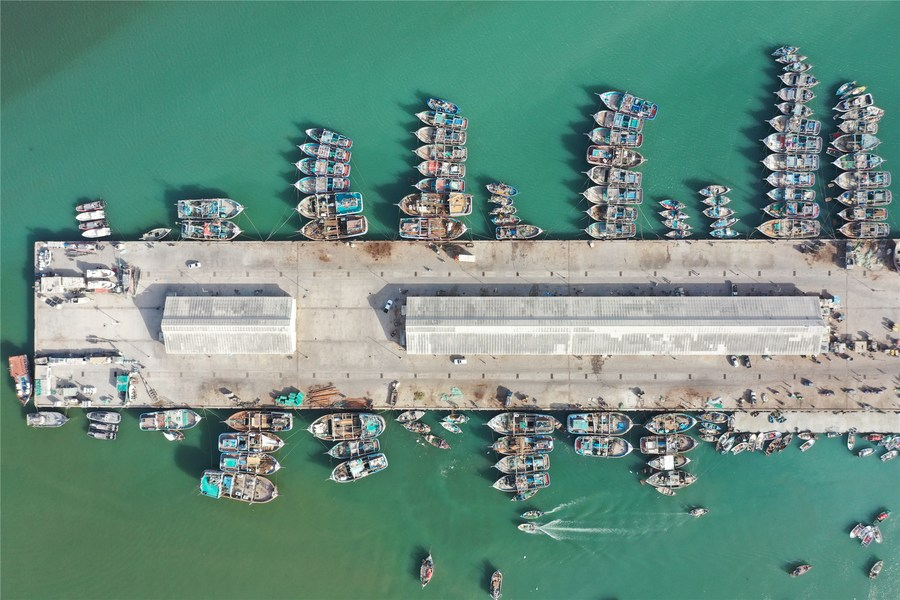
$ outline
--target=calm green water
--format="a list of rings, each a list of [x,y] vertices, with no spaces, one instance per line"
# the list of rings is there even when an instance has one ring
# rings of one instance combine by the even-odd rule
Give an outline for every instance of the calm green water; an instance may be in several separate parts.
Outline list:
[[[116,234],[125,238],[171,221],[176,198],[223,193],[249,206],[241,224],[254,239],[291,239],[300,222],[290,214],[297,195],[291,186],[303,128],[322,124],[354,136],[353,188],[365,193],[372,237],[395,238],[398,202],[416,179],[412,114],[430,94],[457,100],[471,120],[468,182],[476,187],[497,177],[521,188],[520,214],[558,238],[574,237],[587,223],[578,194],[585,186],[583,155],[598,91],[622,87],[660,103],[660,116],[645,127],[645,192],[649,198],[678,197],[696,211],[695,189],[712,180],[730,184],[745,234],[760,221],[762,144],[778,72],[766,54],[780,43],[799,43],[822,81],[812,105],[828,124],[834,87],[848,78],[865,82],[889,115],[881,125],[879,153],[893,162],[899,155],[900,50],[895,32],[900,4],[840,3],[214,4],[2,4],[2,356],[31,345],[30,243],[76,236],[70,207],[81,198],[105,197]],[[551,535],[526,535],[514,529],[523,508],[493,490],[488,431],[477,417],[446,454],[417,444],[408,433],[392,426],[383,439],[392,468],[360,484],[341,486],[325,481],[331,465],[302,426],[280,457],[286,468],[275,478],[283,495],[271,505],[252,507],[197,497],[199,472],[217,462],[213,444],[223,416],[212,414],[179,446],[139,431],[131,414],[116,445],[88,440],[80,413],[61,431],[27,431],[5,377],[2,390],[2,595],[6,598],[203,598],[292,597],[321,598],[481,597],[494,567],[505,571],[505,598],[900,597],[900,525],[888,520],[883,545],[864,550],[846,538],[848,528],[899,496],[898,464],[856,459],[836,440],[824,440],[806,455],[720,457],[705,447],[692,453],[700,482],[672,499],[637,485],[638,455],[618,461],[579,460],[563,439],[553,457],[553,486],[527,506],[552,511]],[[435,580],[424,593],[416,582],[417,561],[430,549],[438,562]],[[659,219],[647,206],[640,222],[644,238],[657,236]],[[799,581],[787,577],[784,569],[808,561],[817,568]],[[887,561],[882,577],[872,586],[864,572],[877,557]],[[708,505],[712,514],[697,521],[682,514],[689,505]],[[486,218],[469,219],[476,238],[490,233]]]

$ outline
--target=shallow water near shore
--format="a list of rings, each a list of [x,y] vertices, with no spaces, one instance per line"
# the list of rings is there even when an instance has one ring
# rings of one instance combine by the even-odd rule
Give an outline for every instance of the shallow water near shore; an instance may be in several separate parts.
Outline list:
[[[2,356],[31,346],[31,245],[35,240],[75,238],[71,207],[83,198],[105,197],[118,240],[174,221],[174,201],[207,193],[227,195],[248,206],[239,221],[251,239],[297,239],[295,167],[305,127],[326,126],[355,137],[352,188],[364,192],[372,239],[395,239],[399,201],[416,179],[413,135],[424,98],[435,94],[457,101],[470,121],[468,180],[478,197],[470,226],[476,240],[490,235],[482,184],[502,178],[521,189],[520,214],[555,238],[574,238],[589,223],[578,195],[587,185],[583,157],[599,91],[624,88],[660,104],[659,118],[645,125],[641,238],[656,239],[663,230],[649,201],[669,197],[684,201],[696,222],[705,224],[694,190],[712,181],[729,184],[744,236],[762,220],[764,138],[779,72],[767,54],[783,42],[799,44],[822,81],[811,104],[830,135],[834,88],[849,78],[865,83],[887,113],[878,135],[887,170],[900,158],[900,43],[895,33],[900,4],[884,2],[847,4],[841,3],[749,3],[173,4],[2,4],[2,254]],[[576,457],[569,437],[557,434],[549,488],[527,503],[514,503],[489,486],[498,476],[485,416],[476,415],[443,453],[391,423],[381,441],[391,465],[388,471],[351,485],[325,481],[335,463],[304,429],[315,415],[301,415],[279,459],[285,467],[273,478],[282,494],[272,504],[253,506],[198,497],[201,470],[216,466],[215,438],[227,413],[213,412],[179,445],[137,430],[137,413],[126,414],[119,441],[109,445],[88,439],[82,413],[60,430],[27,430],[6,377],[2,391],[2,574],[0,593],[4,598],[290,598],[485,598],[491,571],[504,571],[504,598],[715,598],[730,597],[887,598],[900,596],[900,518],[884,523],[884,543],[864,549],[846,533],[899,496],[900,464],[853,457],[840,439],[823,439],[807,453],[719,456],[707,444],[690,454],[699,482],[670,499],[638,484],[642,462],[637,452],[619,461]],[[520,533],[518,514],[532,508],[546,511],[539,534]],[[418,563],[430,550],[437,561],[434,580],[423,593],[417,581]],[[884,572],[874,584],[865,575],[876,558],[885,560]],[[799,562],[816,566],[800,580],[786,575]],[[711,514],[695,520],[685,513],[690,506],[708,506]],[[900,210],[893,209],[892,226],[900,229]],[[438,24],[436,16],[450,14],[455,22]]]

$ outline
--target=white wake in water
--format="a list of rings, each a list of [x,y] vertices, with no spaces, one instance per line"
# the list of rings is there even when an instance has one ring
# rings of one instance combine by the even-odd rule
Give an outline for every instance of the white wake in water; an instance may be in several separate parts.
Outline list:
[[[578,527],[576,521],[569,521],[555,520],[543,525],[538,526],[538,530],[554,539],[570,539],[586,535],[606,535],[613,534],[617,535],[629,533],[628,529],[621,528],[599,527]]]

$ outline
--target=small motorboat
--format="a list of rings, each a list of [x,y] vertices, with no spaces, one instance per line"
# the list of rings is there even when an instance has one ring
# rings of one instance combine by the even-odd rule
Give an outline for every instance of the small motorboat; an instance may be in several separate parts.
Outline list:
[[[859,450],[857,454],[860,457],[866,457],[873,454],[875,449],[871,448],[864,448],[860,450]]]
[[[402,422],[401,426],[408,431],[415,433],[424,435],[429,434],[431,430],[430,426],[424,423],[417,421],[408,421],[406,422]]]
[[[883,567],[884,561],[879,559],[871,568],[868,574],[869,580],[875,580],[880,573]]]
[[[780,57],[788,55],[795,54],[799,51],[799,47],[795,46],[790,46],[786,45],[778,48],[770,54],[774,57]]]
[[[693,234],[693,232],[688,230],[673,230],[666,233],[665,236],[672,239],[685,239],[691,237]]]
[[[534,489],[522,492],[521,492],[512,496],[509,501],[520,502],[528,500],[538,493],[539,489]]]
[[[461,414],[451,414],[446,416],[441,420],[444,422],[460,424],[464,424],[469,420],[468,416]]]
[[[884,109],[872,105],[862,108],[854,109],[846,112],[840,113],[833,117],[834,119],[845,120],[862,120],[872,122],[876,122],[881,120],[885,113]]]
[[[168,441],[173,441],[171,442],[179,441],[183,441],[185,438],[185,434],[181,431],[162,431],[163,437]]]
[[[719,229],[715,229],[710,232],[710,236],[720,239],[730,239],[735,238],[739,236],[738,232],[728,227]]]
[[[499,600],[502,594],[502,584],[503,578],[502,574],[499,570],[495,570],[491,577],[489,588],[489,592],[492,600]]]
[[[98,220],[106,220],[106,214],[104,210],[96,210],[98,211],[93,211],[78,213],[76,216],[76,221],[80,222],[84,222]]]
[[[406,423],[419,420],[425,415],[425,410],[409,410],[401,413],[397,416],[396,421],[402,423]]]
[[[804,564],[806,565],[801,565],[792,570],[790,574],[792,578],[793,577],[798,577],[804,575],[812,569],[812,565]]]
[[[121,421],[122,415],[119,413],[111,411],[92,411],[85,414],[87,419],[94,422],[109,424],[119,424]]]
[[[84,203],[77,205],[75,210],[80,213],[83,212],[90,212],[105,209],[106,205],[105,201],[101,199],[95,201]]]
[[[88,436],[97,439],[101,440],[114,441],[117,437],[117,431],[103,431],[96,429],[92,427],[87,433]]]
[[[813,114],[813,110],[805,104],[790,102],[783,102],[775,105],[782,114],[787,115],[806,118],[811,116]]]
[[[430,433],[423,436],[425,440],[431,445],[437,448],[446,450],[450,448],[450,444],[446,441]]]
[[[537,533],[539,530],[539,525],[532,523],[523,523],[518,525],[518,530],[528,533]]]
[[[705,205],[711,207],[724,206],[730,203],[731,199],[727,196],[715,196],[704,198],[701,202]]]
[[[420,568],[420,583],[424,589],[432,579],[434,571],[434,562],[431,553],[422,561]]]
[[[61,427],[70,419],[61,413],[53,411],[39,411],[35,413],[30,413],[26,415],[26,423],[28,427],[43,428],[52,428]]]
[[[720,196],[728,193],[732,189],[726,186],[717,184],[713,184],[701,189],[698,193],[703,196],[706,197]]]
[[[678,201],[670,199],[666,199],[658,202],[664,209],[669,210],[677,210],[679,211],[685,208],[684,204]]]
[[[879,523],[884,521],[890,516],[891,512],[890,510],[883,510],[875,517],[874,522]]]
[[[855,87],[858,81],[854,80],[843,84],[836,90],[835,95],[841,97],[847,92]]]
[[[887,462],[894,459],[900,454],[900,450],[895,449],[891,450],[880,456],[880,460],[883,462]]]
[[[173,231],[169,228],[157,228],[151,230],[140,237],[140,241],[159,241],[164,239]]]
[[[814,87],[820,83],[816,77],[806,73],[784,73],[778,77],[787,86],[807,88]]]
[[[734,210],[724,207],[719,206],[715,207],[710,207],[704,210],[703,209],[703,214],[709,218],[713,219],[717,219],[730,217],[734,214]]]
[[[864,108],[873,105],[874,101],[871,94],[865,94],[846,98],[833,107],[835,111],[842,112],[847,112],[854,109]]]
[[[691,509],[688,514],[693,517],[700,517],[705,515],[709,513],[708,509],[700,507],[696,507],[698,508]]]
[[[440,425],[445,429],[452,433],[459,434],[463,433],[463,430],[457,424],[444,421],[440,421]]]
[[[534,510],[530,510],[532,511],[527,511],[521,514],[521,517],[527,519],[533,519],[538,518],[544,515],[544,511]]]
[[[669,488],[660,487],[656,487],[655,490],[661,494],[667,496],[673,497],[677,494],[676,493],[675,491]]]
[[[721,218],[716,220],[710,224],[710,228],[714,230],[718,229],[722,229],[729,228],[738,222],[738,218],[729,217]]]
[[[428,99],[426,103],[428,107],[435,111],[450,114],[455,114],[459,112],[460,108],[456,104],[446,100],[432,97]]]
[[[496,182],[487,185],[486,188],[492,195],[510,197],[515,196],[519,193],[517,189],[507,184],[500,182]]]

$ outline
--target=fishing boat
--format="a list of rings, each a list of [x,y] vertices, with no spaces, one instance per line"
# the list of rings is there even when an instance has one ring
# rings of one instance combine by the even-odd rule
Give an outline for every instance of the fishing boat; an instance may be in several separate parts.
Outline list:
[[[215,241],[227,241],[235,238],[243,232],[237,225],[230,221],[217,220],[209,221],[197,221],[187,220],[181,222],[181,227],[180,234],[183,239],[192,240]]]
[[[531,510],[523,513],[520,516],[525,519],[533,519],[541,517],[545,514],[543,511],[535,510]]]
[[[767,192],[767,196],[776,201],[804,201],[811,202],[815,200],[816,191],[803,188],[776,188]]]
[[[647,465],[656,470],[663,471],[668,471],[681,468],[692,461],[687,457],[681,454],[667,454],[659,456],[648,461]]]
[[[794,569],[790,572],[791,577],[798,577],[804,575],[812,569],[812,565],[805,564],[799,566]]]
[[[429,126],[452,130],[465,131],[468,125],[468,119],[455,113],[449,113],[441,111],[422,111],[414,115],[422,122]]]
[[[847,206],[888,206],[892,201],[892,195],[890,190],[884,189],[878,190],[856,190],[843,192],[836,197],[837,201]]]
[[[575,435],[625,435],[633,426],[633,421],[626,414],[617,412],[585,412],[583,413],[575,413],[568,415],[566,426],[568,432]]]
[[[314,195],[306,196],[297,204],[297,210],[300,215],[309,219],[321,219],[358,214],[363,211],[363,198],[361,193],[355,192],[343,192],[345,193]]]
[[[803,62],[792,62],[782,66],[782,70],[785,72],[804,72],[814,67],[811,64]]]
[[[821,151],[823,143],[821,137],[815,136],[808,136],[791,133],[772,133],[761,141],[773,152],[794,153],[817,153]]]
[[[327,240],[332,241],[353,238],[365,235],[368,230],[368,222],[366,217],[362,215],[345,215],[336,217],[313,220],[307,223],[299,230],[302,235],[312,240]]]
[[[698,193],[702,196],[707,197],[711,197],[720,196],[728,193],[732,189],[726,186],[717,184],[713,184],[701,189]]]
[[[451,414],[442,418],[443,422],[462,424],[467,423],[469,419],[467,415],[461,414]]]
[[[662,471],[655,473],[647,478],[647,483],[654,487],[662,487],[672,489],[678,489],[686,487],[696,482],[698,476],[681,470],[672,470],[670,471]]]
[[[592,145],[587,149],[586,160],[589,164],[594,165],[615,167],[631,169],[643,163],[645,159],[641,154],[633,150],[621,147]]]
[[[819,134],[821,127],[821,121],[786,115],[779,115],[767,121],[777,132],[786,133],[794,133],[803,135],[814,136]]]
[[[852,80],[854,81],[849,81],[839,86],[835,93],[836,96],[842,96],[846,93],[851,90],[857,85],[857,80]]]
[[[591,115],[595,122],[601,127],[618,129],[639,132],[643,129],[643,119],[639,117],[633,116],[625,113],[607,110],[603,110]]]
[[[543,234],[543,230],[536,226],[525,224],[518,224],[513,226],[500,226],[495,228],[495,236],[497,240],[528,240],[533,239]]]
[[[420,582],[423,590],[431,580],[434,572],[434,562],[431,553],[422,561],[420,568]]]
[[[8,357],[8,363],[10,376],[13,380],[17,398],[23,407],[31,400],[33,393],[33,382],[30,370],[29,360],[27,355],[16,355]]]
[[[169,228],[155,228],[144,234],[140,237],[140,241],[150,242],[159,241],[164,239],[173,231]]]
[[[779,239],[805,239],[818,237],[821,231],[821,225],[819,221],[808,219],[793,219],[785,218],[766,221],[756,229],[768,237]]]
[[[494,483],[492,487],[498,491],[520,493],[545,488],[550,486],[550,477],[548,472],[542,471],[543,472],[512,474],[503,476]]]
[[[688,514],[693,517],[698,518],[705,515],[709,513],[709,509],[699,507],[689,510]]]
[[[450,450],[450,444],[445,440],[439,437],[429,433],[423,436],[424,440],[431,445],[437,448],[445,450]]]
[[[352,166],[348,163],[329,161],[325,159],[305,158],[295,163],[295,166],[303,173],[311,176],[328,177],[345,178],[349,176]]]
[[[635,221],[638,216],[638,210],[634,207],[622,205],[616,205],[594,204],[586,212],[593,220],[602,221],[622,220],[627,221]]]
[[[218,436],[218,451],[225,453],[271,453],[276,451],[283,447],[284,441],[274,434],[266,432],[249,432],[245,433],[223,433]]]
[[[814,436],[813,438],[806,440],[799,448],[800,452],[805,452],[808,450],[816,443],[817,439]]]
[[[677,219],[667,219],[663,221],[664,226],[670,229],[680,231],[692,231],[692,226],[683,220]]]
[[[183,441],[185,438],[185,434],[180,431],[161,431],[163,437],[168,441]]]
[[[802,117],[808,117],[813,114],[813,110],[805,104],[792,102],[784,102],[774,105],[782,114],[791,116]]]
[[[213,470],[205,470],[201,479],[200,490],[202,495],[213,498],[227,498],[249,503],[265,503],[274,499],[278,494],[277,487],[269,480],[258,475],[247,473],[229,473]]]
[[[423,192],[442,193],[461,192],[465,191],[466,185],[464,179],[454,178],[428,178],[420,180],[413,186]]]
[[[352,459],[337,465],[333,470],[329,479],[339,483],[343,483],[355,481],[384,470],[388,467],[388,462],[386,456],[382,453],[378,453]]]
[[[630,148],[639,148],[642,144],[643,138],[642,134],[633,131],[604,128],[592,129],[587,135],[594,144],[603,145],[609,145]]]
[[[456,424],[443,421],[438,422],[443,428],[452,433],[457,434],[462,434],[463,430]]]
[[[764,453],[768,456],[776,452],[780,452],[788,448],[793,440],[793,433],[787,433],[787,434],[772,440],[766,448]]]
[[[460,109],[459,106],[449,101],[433,97],[428,99],[426,103],[428,107],[435,111],[437,111],[449,114],[454,114],[458,113]]]
[[[889,187],[891,183],[891,174],[887,171],[848,171],[841,174],[832,181],[844,190],[864,190]]]
[[[524,436],[516,435],[511,435],[500,438],[491,446],[493,450],[501,454],[506,455],[545,454],[553,451],[553,440],[551,436],[547,435]]]
[[[770,174],[765,180],[774,187],[811,187],[815,185],[816,178],[815,173],[808,172],[788,171],[777,171]]]
[[[426,411],[422,410],[408,410],[402,412],[397,416],[395,420],[400,423],[407,423],[417,421],[426,415]]]
[[[574,447],[576,454],[583,456],[610,458],[621,458],[629,454],[633,451],[633,446],[627,441],[621,438],[613,436],[578,436],[575,440]]]
[[[709,225],[710,229],[714,230],[721,229],[726,229],[737,223],[739,219],[731,217],[732,218],[721,218],[714,221]]]
[[[548,454],[521,454],[506,456],[496,463],[493,467],[506,474],[527,473],[533,473],[550,470],[550,458]]]
[[[200,220],[231,219],[239,215],[245,209],[242,205],[230,199],[224,198],[210,199],[180,200],[176,203],[178,219]]]
[[[877,106],[871,105],[866,107],[854,109],[835,115],[833,119],[848,120],[861,120],[873,122],[879,121],[883,118],[885,111]]]
[[[643,190],[639,188],[628,188],[616,186],[591,186],[581,194],[590,202],[596,204],[614,204],[637,205],[641,204],[643,199]]]
[[[332,177],[306,177],[297,181],[292,185],[299,191],[306,194],[323,194],[348,191],[350,184],[349,179]]]
[[[141,413],[139,420],[139,426],[142,431],[158,431],[187,430],[196,426],[203,418],[193,410],[185,409],[171,409],[157,412]]]
[[[108,227],[101,227],[99,228],[95,228],[84,230],[81,233],[82,237],[93,239],[97,239],[107,237],[111,235],[111,229]]]
[[[117,437],[117,431],[113,430],[114,431],[100,430],[93,426],[92,425],[86,433],[90,438],[97,439],[107,441],[114,441]]]
[[[867,577],[871,580],[875,580],[878,576],[882,570],[884,564],[884,560],[877,560],[870,569]]]
[[[425,193],[414,193],[406,196],[402,199],[398,206],[403,213],[414,217],[423,217],[427,218],[465,216],[470,215],[472,211],[473,199],[472,194],[455,193],[447,194]]]
[[[774,171],[812,171],[819,169],[819,158],[818,154],[803,153],[801,154],[789,154],[779,153],[768,155],[762,162],[767,169]]]
[[[423,144],[439,144],[456,145],[461,146],[466,144],[467,134],[465,131],[460,131],[443,128],[429,127],[422,127],[413,133]]]
[[[26,416],[26,422],[27,426],[37,428],[54,428],[61,427],[70,419],[61,413],[53,411],[39,411],[35,413],[28,413]]]
[[[75,207],[76,212],[81,213],[86,212],[90,212],[105,209],[106,205],[105,201],[101,199],[98,200],[80,204]]]
[[[853,207],[842,210],[837,215],[846,221],[883,221],[887,219],[888,215],[887,209],[880,207]]]
[[[673,490],[669,488],[661,487],[655,487],[657,488],[652,488],[654,489],[661,494],[665,496],[675,496],[676,492]]]
[[[806,73],[784,73],[778,77],[785,85],[800,88],[807,88],[816,86],[821,82],[815,77]]]
[[[431,160],[420,163],[416,168],[421,174],[426,177],[455,178],[460,178],[465,177],[466,171],[466,165],[463,163],[439,161],[435,160]]]
[[[698,415],[698,420],[702,423],[708,423],[722,425],[727,424],[730,418],[729,415],[723,412],[717,412],[714,411],[710,412],[704,412]]]
[[[799,47],[795,46],[789,46],[785,45],[778,48],[772,52],[771,56],[776,57],[780,57],[788,55],[795,54],[799,51]]]
[[[607,167],[595,166],[585,173],[593,182],[599,185],[607,184],[628,187],[640,187],[642,182],[642,173],[635,171],[613,167]]]
[[[881,140],[873,135],[869,134],[844,134],[831,141],[831,144],[838,150],[842,152],[858,152],[870,150],[880,145]]]
[[[434,160],[458,162],[465,162],[467,158],[467,147],[456,145],[436,144],[422,145],[413,152],[423,160]]]
[[[233,430],[244,432],[249,431],[272,431],[276,432],[291,431],[293,424],[293,416],[290,412],[268,411],[241,411],[231,415],[226,419],[225,424]]]
[[[852,429],[848,434],[846,445],[848,450],[852,451],[855,445],[856,438],[855,433]]]
[[[665,210],[657,212],[664,220],[668,220],[687,221],[690,217],[690,215],[684,212],[673,210]]]
[[[452,218],[401,218],[399,236],[405,239],[439,241],[449,241],[459,238],[467,231],[467,227],[459,220]]]
[[[487,422],[487,426],[496,432],[505,435],[549,434],[562,426],[553,416],[540,414],[511,412],[509,413],[501,413],[495,416]]]
[[[696,423],[696,419],[693,417],[684,413],[663,413],[654,416],[643,426],[649,431],[657,435],[663,435],[684,433],[693,427]]]
[[[672,435],[657,435],[647,436],[640,438],[640,449],[642,453],[654,455],[677,454],[681,454],[694,449],[697,445],[696,440],[685,434],[674,434]]]
[[[845,154],[837,158],[832,164],[840,169],[848,171],[865,171],[873,169],[881,165],[885,161],[882,157],[873,153],[865,152],[854,152],[856,153]]]
[[[878,134],[879,126],[878,122],[865,121],[859,120],[845,120],[838,125],[839,130],[848,134]]]
[[[104,210],[96,210],[98,211],[93,211],[78,213],[76,216],[76,221],[81,222],[93,221],[100,220],[105,220],[106,214]]]
[[[326,129],[318,128],[312,128],[305,131],[307,135],[316,142],[327,145],[347,149],[351,148],[353,143],[353,139],[340,134]]]
[[[684,209],[685,205],[678,201],[670,199],[665,199],[658,202],[664,209],[669,210],[673,210],[680,211]]]
[[[686,239],[692,235],[692,231],[686,230],[673,230],[666,233],[665,236],[669,238],[676,239]]]
[[[259,475],[268,475],[278,471],[281,467],[280,463],[271,455],[262,453],[248,453],[225,453],[221,454],[220,459],[219,470],[227,472],[236,472],[249,473]]]
[[[889,237],[890,233],[890,226],[888,223],[880,222],[854,221],[846,224],[839,228],[839,231],[848,238],[859,239],[868,239]]]
[[[490,580],[489,589],[489,593],[492,600],[499,600],[502,594],[502,584],[503,578],[502,573],[498,570],[493,572]]]
[[[808,88],[785,87],[780,89],[775,93],[779,99],[789,102],[804,103],[811,101],[816,95]]]
[[[401,423],[401,426],[408,431],[419,434],[425,435],[431,432],[430,426],[424,423],[417,421],[409,421]]]
[[[658,111],[658,106],[650,101],[637,97],[627,92],[611,91],[598,94],[603,103],[611,110],[646,119],[651,120],[655,119]]]
[[[615,221],[594,222],[584,230],[590,236],[596,239],[604,240],[625,239],[633,238],[636,234],[636,226],[633,222]]]
[[[791,201],[785,202],[775,202],[769,204],[762,210],[768,215],[775,218],[814,219],[818,217],[820,210],[819,204],[815,202]]]
[[[840,112],[847,112],[856,109],[861,109],[873,105],[874,101],[871,94],[865,94],[846,98],[835,105],[833,110]]]
[[[105,220],[96,220],[94,221],[83,222],[78,225],[79,229],[83,231],[87,230],[91,230],[104,228],[108,228],[108,222]]]
[[[380,441],[377,438],[368,440],[348,440],[340,442],[334,445],[327,453],[331,457],[341,460],[356,458],[370,454],[378,453],[380,450]]]
[[[308,431],[317,438],[328,441],[342,441],[356,439],[368,440],[377,437],[385,430],[386,423],[383,417],[369,413],[333,413],[321,416],[309,426]]]
[[[332,145],[312,143],[305,143],[297,147],[304,153],[311,158],[318,159],[322,159],[342,163],[349,163],[351,158],[351,152],[347,149]]]
[[[900,454],[900,450],[895,449],[887,452],[883,454],[879,457],[882,462],[887,462],[894,459]]]
[[[494,216],[501,215],[499,216],[507,215],[505,216],[516,214],[517,212],[517,208],[511,204],[506,205],[502,205],[490,210],[489,214]]]
[[[494,225],[499,226],[511,226],[520,224],[522,221],[522,219],[514,215],[506,214],[504,215],[498,215],[490,219]]]
[[[712,219],[719,219],[731,217],[735,214],[734,210],[726,207],[720,206],[716,206],[714,207],[710,207],[702,211],[705,216]]]
[[[106,424],[119,424],[122,418],[122,414],[112,411],[91,411],[86,413],[86,416],[89,421]]]

